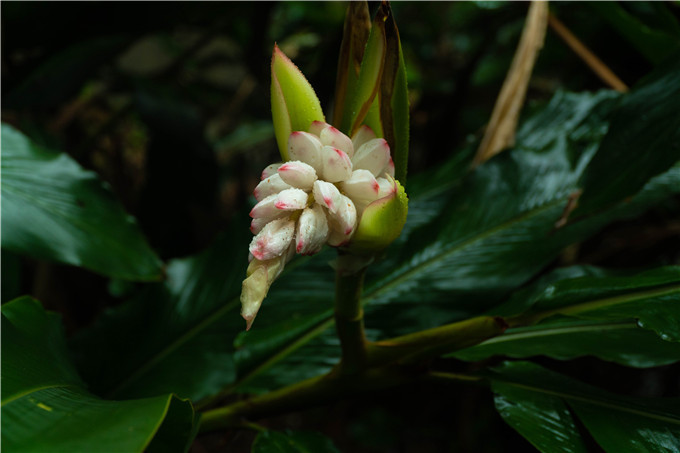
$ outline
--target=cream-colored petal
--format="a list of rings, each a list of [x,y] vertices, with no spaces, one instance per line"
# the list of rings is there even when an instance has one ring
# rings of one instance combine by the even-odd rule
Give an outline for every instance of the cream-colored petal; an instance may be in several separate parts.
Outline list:
[[[328,182],[334,183],[346,180],[352,175],[352,162],[348,155],[342,150],[329,146],[324,146],[321,151],[323,170],[321,177],[324,180]]]
[[[379,185],[377,180],[369,170],[361,169],[354,170],[350,178],[340,184],[342,191],[354,201],[361,200],[374,200],[378,196],[379,190]]]
[[[331,212],[336,212],[342,200],[342,196],[335,185],[325,181],[317,180],[314,184],[313,189],[314,200],[318,204],[327,208]]]
[[[307,190],[311,190],[314,182],[317,178],[316,172],[312,166],[300,161],[288,161],[278,169],[278,173],[283,182],[300,189]]]
[[[320,140],[323,145],[332,147],[343,151],[351,158],[354,153],[354,148],[351,139],[334,127],[328,126],[321,131],[320,136]]]
[[[305,191],[295,188],[290,188],[266,197],[256,204],[250,212],[250,217],[257,218],[275,219],[280,217],[293,210],[302,209],[306,206],[308,195]]]
[[[288,148],[289,160],[294,161],[301,161],[308,164],[314,168],[318,175],[322,169],[321,162],[321,151],[322,145],[318,137],[310,133],[299,131],[295,131],[290,134],[288,144]]]
[[[313,121],[310,126],[309,131],[310,133],[315,135],[320,138],[321,132],[326,128],[331,126],[327,123],[322,121]]]
[[[342,199],[336,211],[328,213],[330,232],[328,244],[332,246],[342,246],[349,242],[355,230],[357,222],[357,213],[356,208],[352,200],[341,194]]]
[[[363,124],[351,138],[353,145],[355,151],[359,149],[362,145],[373,139],[377,138],[373,130],[369,127]]]
[[[382,175],[391,160],[389,144],[383,139],[374,139],[361,146],[356,152],[352,161],[354,169],[365,169],[370,171],[376,177]]]
[[[291,188],[290,184],[286,183],[278,173],[274,173],[274,174],[262,180],[254,190],[254,195],[257,201],[261,201],[265,198],[271,195],[279,193],[283,190]]]
[[[298,254],[311,255],[319,252],[328,239],[329,233],[329,228],[327,219],[322,207],[316,204],[311,207],[304,210],[301,215],[298,221],[296,231],[296,251]]]
[[[276,209],[284,211],[289,211],[302,209],[307,205],[308,195],[304,190],[296,188],[291,188],[281,191],[278,196],[275,206]]]
[[[249,250],[255,258],[261,261],[272,259],[282,254],[290,245],[293,239],[295,232],[295,222],[288,217],[274,220],[265,225],[263,229],[252,239]]]
[[[263,180],[277,173],[278,168],[284,163],[276,163],[268,166],[264,169],[261,175],[261,180]]]

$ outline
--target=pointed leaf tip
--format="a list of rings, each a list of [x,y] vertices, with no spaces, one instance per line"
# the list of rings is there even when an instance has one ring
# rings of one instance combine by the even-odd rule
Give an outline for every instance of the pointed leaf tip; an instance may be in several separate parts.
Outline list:
[[[276,139],[283,161],[288,160],[287,140],[292,131],[308,131],[314,121],[326,121],[319,100],[312,87],[299,69],[283,52],[275,43],[272,55],[271,66],[271,98],[272,114]]]

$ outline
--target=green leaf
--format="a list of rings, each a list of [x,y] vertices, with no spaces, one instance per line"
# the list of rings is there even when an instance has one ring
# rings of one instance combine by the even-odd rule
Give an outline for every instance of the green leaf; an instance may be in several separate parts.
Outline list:
[[[594,2],[587,5],[592,8],[613,28],[626,40],[652,63],[659,63],[673,52],[680,49],[680,39],[677,34],[673,34],[660,30],[656,30],[649,27],[643,23],[633,15],[629,13],[620,5],[615,2]]]
[[[269,431],[265,431],[258,434],[255,440],[251,451],[254,453],[338,453],[337,448],[333,445],[332,441],[319,433],[311,432],[293,432],[289,431],[283,432]]]
[[[494,382],[492,387],[496,395],[494,399],[495,407],[504,420],[530,442],[539,450],[546,453],[560,452],[569,453],[588,452],[567,406],[564,401],[534,391],[500,382]]]
[[[680,347],[675,343],[663,340],[652,332],[641,328],[633,321],[586,321],[568,318],[561,318],[534,326],[509,329],[502,335],[486,341],[476,346],[452,354],[452,356],[463,360],[478,361],[496,355],[503,355],[515,358],[524,358],[541,355],[561,360],[566,360],[586,356],[595,356],[602,359],[633,367],[651,367],[680,362]]]
[[[70,344],[83,377],[95,392],[110,397],[139,397],[171,392],[195,401],[218,392],[235,380],[232,339],[246,327],[238,312],[240,305],[238,298],[247,263],[247,246],[250,235],[246,221],[236,222],[238,231],[225,233],[205,252],[189,258],[172,260],[168,263],[166,281],[148,286],[132,299],[108,312],[89,328],[77,333]]]
[[[440,323],[455,320],[456,313],[487,308],[524,283],[558,255],[565,246],[590,236],[612,220],[637,215],[680,189],[680,169],[676,168],[653,180],[630,202],[615,207],[570,226],[557,230],[553,227],[568,204],[569,195],[575,190],[578,177],[597,146],[595,134],[601,134],[605,128],[601,118],[611,96],[601,94],[596,97],[559,94],[543,112],[528,123],[538,125],[531,135],[524,127],[518,135],[518,147],[493,159],[480,167],[449,195],[449,203],[435,220],[411,232],[406,242],[394,260],[369,270],[373,278],[367,282],[365,299],[379,307],[367,311],[367,326],[379,325],[387,320],[394,326],[403,313],[402,323],[414,330],[428,326],[422,324],[427,311],[437,311],[428,320]],[[414,318],[407,308],[417,306],[421,316]],[[418,205],[415,198],[408,208]],[[409,333],[395,330],[390,334]],[[450,314],[442,317],[447,308]]]
[[[602,142],[598,151],[584,172],[581,183],[583,193],[579,200],[579,206],[573,216],[586,214],[631,196],[640,190],[650,178],[666,171],[680,160],[680,93],[680,53],[678,56],[656,70],[632,91],[623,97],[613,117],[608,131]],[[613,3],[612,7],[621,8]]]
[[[7,450],[45,452],[58,451],[81,452],[100,451],[102,446],[119,451],[187,451],[192,437],[193,410],[190,403],[169,395],[137,400],[119,401],[105,401],[87,392],[68,358],[61,325],[56,315],[45,312],[38,302],[26,296],[2,306],[2,346],[3,384],[2,407],[2,444]]]
[[[2,124],[2,176],[2,247],[13,252],[84,267],[111,277],[133,280],[156,280],[161,278],[161,263],[147,243],[133,218],[128,215],[106,187],[93,172],[85,170],[66,154],[44,149],[10,126]]]
[[[518,313],[524,309],[528,309],[528,314],[541,319],[553,315],[563,315],[574,316],[584,319],[609,321],[614,320],[637,319],[640,326],[654,331],[664,340],[680,341],[680,307],[678,303],[680,292],[680,266],[668,266],[632,275],[599,277],[582,277],[557,281],[536,292],[535,296],[524,300],[516,298],[505,305],[493,310],[494,313]]]
[[[478,360],[500,354],[518,358],[543,355],[563,360],[590,355],[625,365],[639,367],[657,366],[680,361],[680,348],[674,341],[680,340],[680,306],[677,302],[680,295],[680,267],[664,267],[637,274],[607,272],[601,269],[577,267],[558,270],[530,287],[517,293],[506,303],[491,310],[490,314],[506,316],[529,311],[515,317],[518,321],[540,319],[559,313],[570,316],[550,317],[536,325],[509,329],[502,335],[465,350],[456,352],[453,356],[466,360]]]
[[[680,398],[653,399],[622,396],[576,381],[533,364],[524,362],[507,362],[487,375],[491,382],[493,391],[498,394],[496,403],[500,413],[512,427],[522,426],[518,431],[540,449],[545,452],[560,451],[584,451],[573,436],[575,432],[572,416],[564,408],[565,403],[572,409],[602,448],[608,452],[675,452],[680,446]]]

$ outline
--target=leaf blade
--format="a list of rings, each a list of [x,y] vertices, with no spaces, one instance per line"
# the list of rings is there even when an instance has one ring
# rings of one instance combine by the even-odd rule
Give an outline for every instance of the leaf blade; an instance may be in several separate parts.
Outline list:
[[[11,126],[2,124],[3,151],[2,170],[3,175],[2,194],[2,248],[41,259],[47,259],[87,268],[101,274],[122,279],[147,281],[160,279],[162,272],[161,263],[144,238],[134,220],[124,212],[121,206],[93,173],[82,168],[66,154],[53,152],[42,148]]]
[[[2,305],[3,382],[11,395],[3,394],[2,441],[6,448],[14,450],[43,452],[60,451],[87,452],[96,450],[105,445],[124,451],[152,451],[161,443],[173,447],[164,451],[184,451],[192,437],[193,409],[188,401],[182,401],[172,395],[164,395],[140,400],[106,401],[88,394],[69,360],[59,320],[55,316],[44,311],[38,302],[27,296]],[[172,430],[167,430],[166,423],[174,425]]]

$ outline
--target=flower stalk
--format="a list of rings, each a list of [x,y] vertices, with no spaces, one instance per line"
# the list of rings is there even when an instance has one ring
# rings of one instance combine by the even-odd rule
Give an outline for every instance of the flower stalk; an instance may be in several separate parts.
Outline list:
[[[340,267],[336,272],[335,318],[336,330],[341,343],[342,357],[340,364],[340,371],[344,374],[356,374],[365,369],[367,362],[367,344],[364,329],[363,310],[361,299],[366,267],[349,275],[343,275],[343,271]]]

